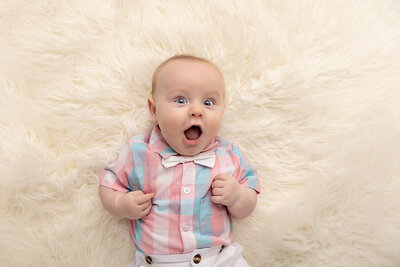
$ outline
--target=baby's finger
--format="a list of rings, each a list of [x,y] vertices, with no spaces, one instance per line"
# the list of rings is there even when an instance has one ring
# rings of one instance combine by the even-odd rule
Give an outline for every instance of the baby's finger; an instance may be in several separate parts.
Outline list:
[[[146,216],[150,211],[152,207],[152,205],[148,205],[148,206],[143,212],[144,216]]]
[[[144,210],[148,208],[150,206],[152,206],[152,202],[153,201],[149,200],[145,202],[144,202],[140,204],[139,204],[142,210]]]
[[[215,196],[221,196],[223,194],[223,190],[220,188],[213,188],[212,191],[212,195]]]
[[[212,202],[218,204],[223,204],[223,197],[221,196],[212,196],[211,199]]]
[[[217,175],[214,177],[214,180],[225,180],[229,179],[230,176],[224,173],[221,173]]]
[[[131,191],[126,194],[130,195],[135,196],[135,197],[140,196],[144,194],[141,190],[133,190],[135,191]]]
[[[140,204],[141,204],[145,203],[149,201],[154,197],[154,193],[147,193],[149,194],[144,194],[140,196],[138,196],[137,203]]]
[[[221,173],[217,175],[216,175],[213,180],[215,181],[220,180],[222,180],[224,176],[225,175]]]
[[[215,181],[212,183],[212,188],[222,188],[224,183],[223,181],[219,180]]]

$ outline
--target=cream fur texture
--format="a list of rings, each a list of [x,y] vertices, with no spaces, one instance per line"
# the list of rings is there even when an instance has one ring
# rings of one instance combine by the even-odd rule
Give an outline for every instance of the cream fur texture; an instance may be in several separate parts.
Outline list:
[[[226,111],[220,135],[240,145],[259,172],[262,189],[255,212],[247,219],[234,221],[235,239],[245,247],[244,256],[252,266],[400,266],[400,2],[396,0],[348,0],[191,1],[31,0],[1,0],[0,8],[0,266],[126,266],[135,253],[128,237],[127,220],[116,220],[104,210],[99,201],[97,179],[103,167],[114,159],[128,138],[152,129],[147,103],[154,68],[166,58],[179,53],[186,53],[207,58],[216,63],[224,74],[227,88]]]

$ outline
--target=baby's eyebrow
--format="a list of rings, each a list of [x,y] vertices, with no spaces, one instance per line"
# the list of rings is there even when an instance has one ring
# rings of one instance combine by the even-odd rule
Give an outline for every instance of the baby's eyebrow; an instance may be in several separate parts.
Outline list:
[[[218,98],[222,97],[223,94],[219,92],[209,92],[211,93],[207,93],[206,95],[213,98]]]
[[[175,88],[171,89],[169,93],[172,94],[181,94],[185,93],[186,90],[183,88]]]

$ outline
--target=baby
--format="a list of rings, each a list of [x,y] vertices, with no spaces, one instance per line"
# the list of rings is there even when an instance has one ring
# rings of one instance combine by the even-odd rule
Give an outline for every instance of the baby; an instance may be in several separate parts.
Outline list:
[[[238,147],[227,140],[217,137],[224,113],[225,88],[222,75],[216,66],[207,60],[189,55],[179,55],[168,59],[157,68],[153,76],[151,96],[148,100],[150,115],[155,124],[151,134],[135,136],[127,142],[116,160],[105,168],[100,178],[99,194],[103,205],[108,212],[117,217],[130,219],[130,236],[136,249],[136,256],[129,266],[248,266],[241,254],[242,248],[239,244],[232,241],[232,218],[242,219],[250,215],[255,208],[260,187],[256,172]]]

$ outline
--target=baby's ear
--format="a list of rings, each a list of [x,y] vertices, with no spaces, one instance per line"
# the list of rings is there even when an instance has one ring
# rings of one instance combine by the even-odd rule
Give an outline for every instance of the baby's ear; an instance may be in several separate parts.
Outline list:
[[[148,100],[149,111],[151,116],[151,118],[153,122],[157,122],[156,114],[156,110],[155,103],[153,97],[149,97]]]

